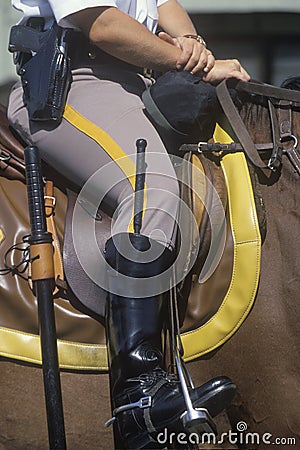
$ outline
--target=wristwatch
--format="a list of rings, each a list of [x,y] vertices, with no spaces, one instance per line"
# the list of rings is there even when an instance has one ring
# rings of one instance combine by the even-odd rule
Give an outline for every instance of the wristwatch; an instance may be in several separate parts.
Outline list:
[[[204,39],[201,35],[186,34],[185,36],[184,34],[184,37],[194,39],[198,42],[206,47],[207,47],[206,41]]]

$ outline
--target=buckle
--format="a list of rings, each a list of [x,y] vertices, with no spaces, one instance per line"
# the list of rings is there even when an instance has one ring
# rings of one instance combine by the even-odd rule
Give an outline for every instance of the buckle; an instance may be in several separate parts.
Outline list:
[[[151,79],[153,76],[153,71],[152,69],[144,68],[143,69],[143,75],[146,79],[147,78]]]
[[[9,155],[6,156],[5,152],[2,150],[0,150],[0,161],[5,162],[7,163],[11,158],[11,156]]]
[[[269,169],[273,171],[274,172],[276,172],[281,165],[282,163],[282,155],[283,151],[281,147],[275,145],[267,165]]]
[[[56,204],[56,199],[54,196],[44,195],[45,206],[46,212],[46,217],[50,217],[54,212]],[[47,209],[50,208],[50,210],[48,213]]]

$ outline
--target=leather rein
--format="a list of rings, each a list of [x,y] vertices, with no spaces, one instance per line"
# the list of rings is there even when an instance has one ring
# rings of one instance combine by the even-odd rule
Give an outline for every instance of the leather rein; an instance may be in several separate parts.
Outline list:
[[[281,88],[251,80],[248,82],[238,81],[234,82],[232,79],[222,81],[216,88],[217,97],[230,124],[239,142],[240,143],[233,142],[229,144],[211,143],[198,143],[199,152],[227,152],[244,151],[251,162],[257,167],[264,170],[268,168],[271,172],[275,172],[282,165],[282,155],[286,154],[297,172],[300,176],[300,154],[298,150],[298,138],[293,134],[292,123],[292,110],[295,105],[300,109],[300,91]],[[255,144],[252,139],[230,95],[229,89],[229,85],[239,92],[243,92],[252,95],[260,95],[267,98],[268,107],[270,116],[272,140],[273,142],[262,144]],[[271,151],[271,156],[266,164],[258,153],[267,150]]]

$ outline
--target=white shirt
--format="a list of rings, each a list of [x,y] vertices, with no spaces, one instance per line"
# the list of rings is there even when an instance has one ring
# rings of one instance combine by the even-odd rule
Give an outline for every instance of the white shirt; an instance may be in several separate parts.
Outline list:
[[[22,24],[28,17],[37,16],[45,17],[47,22],[48,21],[55,18],[58,24],[63,27],[72,27],[72,25],[66,18],[68,15],[87,8],[102,6],[110,6],[115,7],[127,14],[146,26],[150,31],[155,32],[157,26],[158,16],[157,8],[169,0],[12,0],[12,6],[24,13],[23,17],[21,21]]]

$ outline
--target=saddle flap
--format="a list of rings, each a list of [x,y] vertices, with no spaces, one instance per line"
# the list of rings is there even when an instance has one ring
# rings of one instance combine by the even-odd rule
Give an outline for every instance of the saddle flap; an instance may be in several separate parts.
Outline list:
[[[78,258],[74,244],[72,233],[72,222],[73,214],[77,198],[77,194],[71,190],[67,189],[68,203],[65,222],[63,252],[63,259],[65,276],[69,286],[79,301],[86,307],[101,317],[105,316],[106,291],[99,286],[87,275]],[[95,221],[95,231],[97,244],[101,252],[104,252],[105,243],[110,236],[111,224],[111,218],[105,212],[101,211],[101,216],[100,220]],[[82,224],[83,240],[85,231]]]
[[[185,164],[181,165],[178,177],[181,182],[181,198],[193,213],[195,220],[192,224],[187,222],[187,218],[179,216],[182,229],[191,236],[192,247],[191,256],[198,249],[197,256],[189,276],[179,286],[179,296],[182,304],[181,309],[182,331],[190,330],[204,323],[214,315],[220,306],[230,283],[232,266],[233,248],[230,225],[226,219],[228,202],[226,186],[222,168],[218,164],[195,152],[196,145],[187,144],[182,146]],[[223,251],[223,257],[218,258]],[[218,274],[211,273],[210,269]],[[198,278],[202,280],[198,284]],[[188,295],[188,301],[184,298]]]

